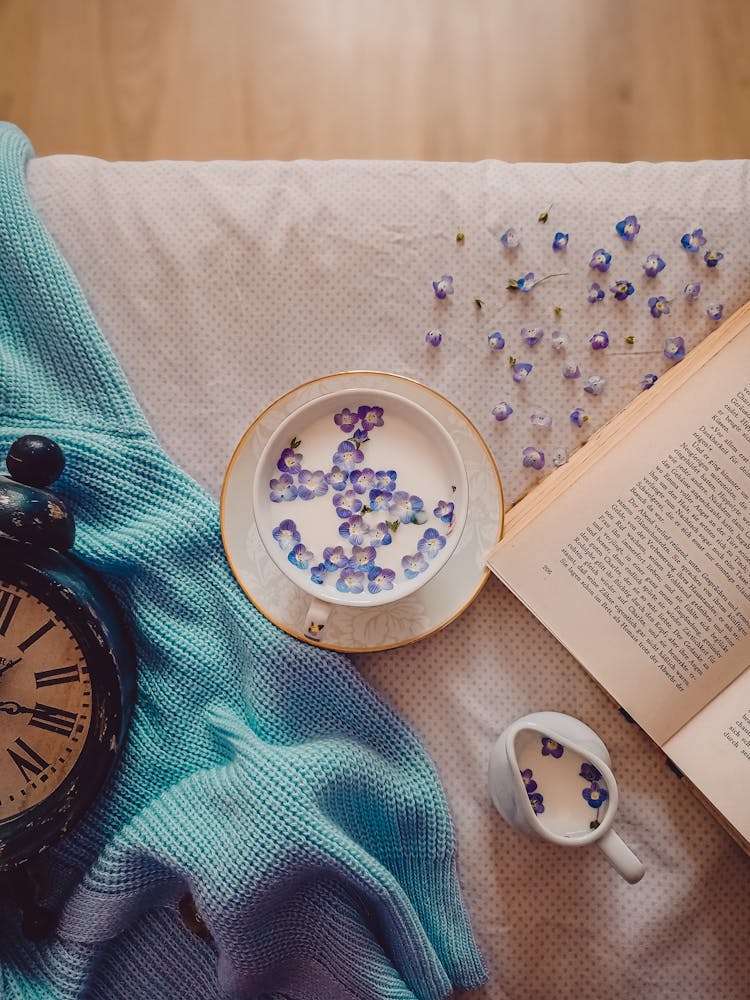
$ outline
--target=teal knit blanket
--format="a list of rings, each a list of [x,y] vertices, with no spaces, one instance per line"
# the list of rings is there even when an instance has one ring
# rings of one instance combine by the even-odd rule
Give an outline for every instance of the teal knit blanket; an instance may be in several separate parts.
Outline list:
[[[275,628],[252,607],[233,579],[222,550],[217,503],[162,453],[72,274],[33,210],[26,191],[25,168],[32,151],[22,132],[0,124],[0,448],[4,455],[14,438],[28,432],[53,436],[67,453],[66,471],[56,487],[75,510],[78,527],[76,551],[113,589],[134,631],[138,662],[138,697],[126,746],[113,777],[87,817],[46,858],[54,903],[62,909],[57,933],[38,946],[21,938],[15,913],[0,916],[0,1000],[44,998],[288,998],[292,1000],[433,1000],[480,983],[485,977],[456,881],[454,832],[438,778],[418,740],[343,657],[304,645]],[[213,940],[194,935],[180,918],[177,903],[190,892]]]

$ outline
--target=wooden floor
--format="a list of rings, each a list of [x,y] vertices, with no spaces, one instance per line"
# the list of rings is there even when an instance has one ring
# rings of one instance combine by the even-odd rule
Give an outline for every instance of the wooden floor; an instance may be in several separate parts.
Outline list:
[[[514,161],[750,158],[750,0],[0,0],[0,117],[20,124],[41,154],[68,151],[114,159],[331,157],[468,160],[490,157]]]

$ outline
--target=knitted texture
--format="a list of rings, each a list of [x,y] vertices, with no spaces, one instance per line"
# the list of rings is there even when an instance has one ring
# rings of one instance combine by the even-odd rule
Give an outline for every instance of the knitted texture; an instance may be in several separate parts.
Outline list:
[[[115,774],[87,817],[46,857],[54,902],[63,908],[57,933],[39,946],[22,940],[15,914],[0,917],[0,999],[48,998],[287,997],[301,1000],[440,999],[456,988],[472,988],[485,978],[456,878],[454,833],[438,777],[416,738],[342,656],[304,645],[276,629],[251,606],[234,581],[222,551],[217,503],[163,455],[72,274],[33,211],[25,187],[25,167],[32,149],[16,127],[0,124],[0,448],[5,452],[15,437],[31,432],[52,435],[66,451],[67,467],[55,489],[72,504],[78,524],[76,551],[106,581],[124,608],[137,643],[138,695],[129,735]],[[214,938],[209,944],[189,932],[178,915],[177,902],[189,891]]]

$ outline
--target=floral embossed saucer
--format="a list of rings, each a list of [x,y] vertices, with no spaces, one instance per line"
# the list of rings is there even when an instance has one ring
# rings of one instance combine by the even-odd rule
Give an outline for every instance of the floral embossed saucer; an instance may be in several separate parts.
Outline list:
[[[503,517],[502,489],[493,459],[476,429],[452,403],[422,384],[383,372],[333,374],[298,387],[276,401],[250,426],[237,447],[225,475],[221,499],[221,524],[225,551],[236,578],[254,604],[269,619],[292,635],[305,640],[303,630],[311,593],[339,606],[326,627],[324,647],[351,652],[385,649],[416,641],[449,623],[473,600],[488,576],[483,557],[501,534]]]

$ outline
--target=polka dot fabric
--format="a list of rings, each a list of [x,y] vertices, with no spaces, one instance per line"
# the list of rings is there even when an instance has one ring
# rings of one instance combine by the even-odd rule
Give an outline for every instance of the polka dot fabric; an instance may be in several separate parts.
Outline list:
[[[677,164],[438,164],[355,162],[110,164],[86,158],[52,157],[31,162],[28,185],[40,213],[73,268],[150,421],[170,455],[216,495],[234,446],[253,419],[280,394],[308,379],[339,370],[386,370],[424,381],[456,403],[478,427],[497,459],[509,505],[549,472],[555,452],[571,452],[640,391],[645,374],[660,375],[675,362],[664,356],[665,341],[682,337],[687,351],[717,325],[705,311],[719,302],[726,317],[750,297],[748,165],[742,161]],[[361,670],[420,733],[437,763],[457,823],[462,881],[491,979],[475,996],[495,1000],[618,998],[746,997],[750,973],[749,860],[667,767],[663,756],[637,727],[628,723],[571,657],[493,577],[472,606],[447,629],[411,647],[358,657]],[[641,884],[627,886],[595,849],[567,850],[525,840],[495,814],[485,788],[488,753],[500,730],[523,713],[545,709],[569,712],[591,725],[609,747],[622,796],[616,827],[648,867]],[[708,242],[696,254],[684,250],[680,237],[701,228]],[[630,242],[618,235],[616,224],[634,214],[641,229]],[[523,467],[523,450],[532,446],[546,455],[543,470]],[[510,357],[533,366],[525,383],[513,382]],[[542,281],[526,293],[506,286],[531,272]],[[437,299],[432,282],[452,275],[454,294]],[[588,265],[598,248],[612,255],[604,274]],[[584,393],[584,382],[596,374],[607,383],[600,395]],[[652,253],[666,264],[653,278],[643,265]],[[655,318],[648,301],[662,295],[670,310]],[[635,292],[619,302],[610,288],[629,281]],[[606,330],[610,346],[594,352],[589,338]],[[529,347],[520,330],[543,328],[543,338]],[[502,423],[491,412],[502,401],[514,412]],[[568,417],[578,406],[590,417],[579,429]],[[702,255],[713,248],[725,256],[709,269]],[[512,227],[520,245],[506,248],[499,238]],[[530,422],[536,410],[552,417],[550,428]],[[601,302],[587,300],[594,281],[606,292]],[[557,232],[569,233],[566,250],[552,249]],[[439,348],[424,342],[432,328],[443,334]],[[498,331],[506,346],[492,351],[487,337]],[[566,363],[580,367],[580,379],[563,378]],[[691,302],[684,287],[700,282],[700,296]],[[566,342],[559,350],[552,343],[557,330]]]

